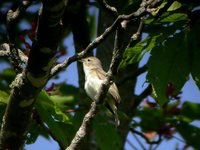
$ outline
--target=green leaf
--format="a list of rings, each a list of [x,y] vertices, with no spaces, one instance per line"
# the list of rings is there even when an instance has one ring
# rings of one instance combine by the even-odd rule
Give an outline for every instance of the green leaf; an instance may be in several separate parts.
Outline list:
[[[75,87],[76,86],[65,84],[67,83],[63,83],[59,85],[59,93],[60,91],[59,95],[66,96],[73,96],[74,97],[74,101],[77,101],[75,100],[79,99],[79,95],[77,93],[79,92],[79,88]]]
[[[116,150],[120,150],[121,148],[120,136],[118,134],[115,126],[112,124],[106,123],[109,121],[107,120],[106,120],[104,116],[96,115],[95,119],[94,120],[94,124],[93,124],[95,131],[97,144],[99,148],[99,149],[106,150],[112,150],[110,149]]]
[[[4,103],[7,104],[8,102],[9,95],[5,92],[0,90],[0,103]]]
[[[14,69],[7,68],[3,70],[0,74],[0,80],[5,80],[9,83],[11,83],[14,79],[16,75],[16,73],[12,70]]]
[[[181,13],[174,13],[170,15],[169,15],[166,17],[161,19],[160,22],[165,23],[169,23],[174,22],[187,20],[188,18],[187,14]]]
[[[39,135],[41,135],[46,138],[49,139],[49,133],[39,124],[34,120],[32,120],[30,125],[28,131],[26,142],[26,144],[31,144],[35,143],[35,142],[37,139]]]
[[[151,41],[152,41],[150,37],[148,37],[143,40],[139,42],[133,47],[126,49],[123,55],[123,58],[120,64],[119,68],[123,68],[122,69],[126,67],[127,65],[135,63],[140,61],[144,55],[148,50],[150,50],[150,48],[153,44]],[[145,48],[147,44],[147,43],[151,43],[152,45],[147,47],[148,49],[145,49]]]
[[[189,73],[188,51],[184,41],[185,38],[183,33],[179,33],[170,38],[158,46],[153,48],[151,55],[148,62],[148,72],[147,77],[148,81],[152,84],[153,90],[158,102],[162,105],[166,103],[167,99],[166,95],[167,85],[170,83],[174,85],[176,90],[174,94],[177,94],[187,80]]]
[[[200,30],[199,25],[200,27],[200,21],[198,21],[192,26],[191,30],[192,31],[188,33],[188,38],[190,43],[187,45],[189,45],[191,60],[190,58],[191,62],[191,73],[193,78],[196,83],[196,84],[200,90],[200,62],[199,64],[200,56],[200,44],[199,46],[200,40],[199,41],[200,37]]]
[[[188,118],[190,121],[197,120],[197,119],[200,120],[200,104],[196,103],[186,102],[184,102],[180,112],[180,116],[181,115]]]
[[[8,68],[4,69],[1,73],[0,71],[0,90],[6,91],[9,92],[10,90],[9,85],[14,79],[16,75],[14,71],[12,69]]]
[[[159,6],[153,11],[152,12],[153,17],[154,16],[157,15],[157,14],[161,8],[162,9],[167,3],[168,2],[161,2],[163,3]]]
[[[63,110],[69,108],[68,104],[72,104],[70,103],[74,102],[74,96],[73,95],[69,96],[62,96],[58,95],[54,95],[49,97],[53,103],[61,109]]]
[[[65,100],[65,98],[61,98],[61,95],[60,98],[61,99],[63,100],[63,101],[59,103],[57,100],[54,99],[57,97],[59,97],[59,96],[55,96],[54,94],[53,98],[47,94],[49,93],[47,93],[43,90],[39,95],[37,99],[44,105],[42,106],[45,106],[51,114],[52,115],[57,119],[64,122],[69,123],[71,123],[70,118],[71,118],[69,114],[63,113],[63,111],[66,107],[67,109],[67,105],[65,103],[66,98]],[[64,101],[64,105],[62,102]],[[65,104],[66,106],[64,106]]]
[[[59,142],[60,143],[61,143],[63,147],[66,147],[69,143],[70,142],[68,136],[71,136],[69,135],[68,135],[67,131],[60,127],[59,124],[63,122],[58,122],[58,121],[54,119],[50,113],[48,113],[48,109],[38,100],[37,99],[36,105],[36,109],[39,114],[39,115],[41,118],[47,125],[50,129],[50,130],[54,136]]]
[[[126,65],[135,63],[136,62],[137,62],[141,59],[142,55],[142,51],[144,47],[138,44],[138,45],[135,46],[131,48],[126,49],[125,54],[124,52],[123,60],[120,65],[120,68],[124,68]]]
[[[126,67],[127,65],[139,62],[142,59],[146,52],[150,51],[151,50],[155,47],[156,47],[167,38],[172,35],[173,35],[177,28],[181,27],[183,25],[180,23],[175,23],[171,26],[167,27],[160,25],[149,25],[147,28],[149,35],[143,40],[139,42],[133,47],[126,49],[123,55],[123,58],[120,64],[120,67],[118,68],[122,69]]]
[[[162,109],[155,109],[145,108],[141,110],[137,110],[136,115],[137,116],[141,118],[141,120],[139,124],[143,131],[145,132],[152,131],[156,131],[160,129],[165,123],[166,121],[165,122],[165,117]]]
[[[162,40],[162,34],[157,34],[159,35],[152,36],[152,38],[147,42],[147,46],[146,46],[145,50],[148,51],[155,47],[158,43],[158,40],[159,42],[161,38]]]
[[[166,10],[169,11],[173,11],[178,9],[183,5],[177,1],[174,1],[171,6]]]
[[[199,139],[200,135],[200,128],[194,126],[189,124],[182,121],[183,122],[179,122],[181,123],[177,125],[177,130],[180,134],[185,140],[187,145],[194,147],[195,149],[199,149],[200,145]]]

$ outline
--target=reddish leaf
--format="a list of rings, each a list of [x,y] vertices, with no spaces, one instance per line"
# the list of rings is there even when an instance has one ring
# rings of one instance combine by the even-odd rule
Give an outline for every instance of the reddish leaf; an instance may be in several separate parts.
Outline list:
[[[158,106],[157,103],[151,102],[147,99],[145,99],[143,105],[145,106],[143,107],[152,108],[156,108]]]
[[[166,96],[168,97],[172,96],[176,89],[174,85],[172,83],[168,83],[166,90]]]
[[[157,133],[158,132],[152,131],[150,132],[148,132],[144,133],[144,136],[148,139],[152,140],[156,137]]]

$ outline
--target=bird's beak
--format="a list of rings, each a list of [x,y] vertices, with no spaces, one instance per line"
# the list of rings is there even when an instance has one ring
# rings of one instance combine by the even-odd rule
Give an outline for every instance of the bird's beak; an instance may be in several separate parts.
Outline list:
[[[83,63],[85,60],[85,58],[83,58],[79,60],[78,61]]]
[[[82,62],[85,60],[81,59],[77,61]]]

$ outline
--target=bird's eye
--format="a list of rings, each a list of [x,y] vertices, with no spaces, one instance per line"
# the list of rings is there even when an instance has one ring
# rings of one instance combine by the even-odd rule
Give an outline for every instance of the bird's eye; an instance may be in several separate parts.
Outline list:
[[[90,60],[91,59],[87,59],[88,63]]]

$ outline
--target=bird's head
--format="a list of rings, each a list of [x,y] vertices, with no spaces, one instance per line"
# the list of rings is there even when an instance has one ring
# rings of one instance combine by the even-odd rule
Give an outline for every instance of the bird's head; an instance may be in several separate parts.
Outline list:
[[[102,68],[102,66],[100,60],[98,58],[91,56],[89,57],[87,57],[80,60],[79,61],[83,63],[84,68],[92,69],[97,68]]]

